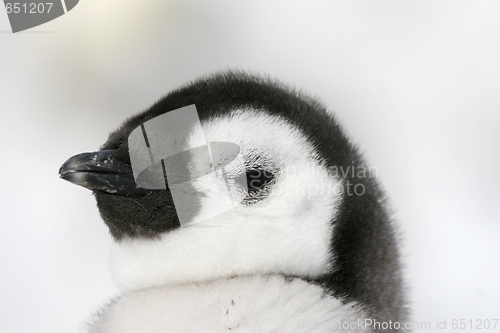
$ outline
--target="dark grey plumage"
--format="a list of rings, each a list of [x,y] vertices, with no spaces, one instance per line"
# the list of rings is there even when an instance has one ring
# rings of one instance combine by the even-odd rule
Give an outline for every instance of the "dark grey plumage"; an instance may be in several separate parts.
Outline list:
[[[400,254],[395,229],[388,211],[385,195],[374,178],[353,178],[352,173],[346,173],[343,180],[362,184],[365,190],[363,195],[343,195],[336,218],[332,222],[334,231],[331,236],[331,249],[335,259],[333,272],[314,278],[302,277],[311,283],[320,285],[330,294],[346,302],[354,301],[362,305],[370,317],[382,322],[404,322],[409,318],[401,269]],[[329,112],[320,103],[273,80],[239,72],[225,72],[197,80],[192,83],[170,93],[147,110],[129,119],[117,130],[112,133],[102,147],[101,151],[113,151],[112,156],[107,157],[111,163],[130,166],[130,161],[127,138],[132,131],[146,121],[162,114],[195,103],[201,122],[239,108],[249,108],[262,110],[270,115],[282,117],[299,129],[316,150],[325,164],[330,167],[350,166],[354,168],[367,165]],[[151,191],[114,194],[93,187],[98,208],[112,235],[118,241],[124,238],[154,238],[160,234],[179,227],[179,222],[170,191]],[[63,167],[62,176],[70,176]]]

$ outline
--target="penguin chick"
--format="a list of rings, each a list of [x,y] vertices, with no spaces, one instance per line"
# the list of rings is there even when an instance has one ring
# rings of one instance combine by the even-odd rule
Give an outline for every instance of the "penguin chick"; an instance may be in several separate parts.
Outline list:
[[[397,241],[384,196],[375,178],[367,174],[369,169],[334,119],[320,103],[273,80],[239,72],[226,72],[203,78],[170,93],[147,110],[129,119],[117,130],[112,133],[98,152],[80,154],[69,159],[60,169],[61,177],[93,191],[101,215],[115,241],[112,250],[112,275],[123,294],[94,317],[89,332],[226,332],[236,330],[243,332],[333,332],[349,330],[363,332],[403,331],[407,314]],[[220,142],[238,145],[238,155],[223,168],[225,173],[191,179],[188,189],[197,195],[190,197],[187,215],[176,209],[175,186],[167,176],[166,189],[152,189],[138,186],[133,169],[134,148],[129,142],[133,132],[158,117],[195,104],[201,127],[191,127],[182,144],[185,151],[196,148],[201,139],[210,144]],[[149,134],[149,142],[166,140],[169,136],[160,129]],[[228,179],[245,178],[248,189],[243,190]],[[228,190],[235,195],[229,204],[222,199]]]

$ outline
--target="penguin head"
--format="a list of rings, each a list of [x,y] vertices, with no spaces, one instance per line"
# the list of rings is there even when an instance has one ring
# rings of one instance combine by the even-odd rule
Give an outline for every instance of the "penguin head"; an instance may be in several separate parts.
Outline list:
[[[404,303],[397,295],[401,290],[397,251],[391,224],[383,204],[383,196],[374,179],[366,178],[355,179],[363,188],[363,195],[348,195],[346,186],[357,176],[345,169],[363,167],[363,161],[331,115],[317,101],[271,80],[243,73],[227,72],[203,78],[170,93],[147,110],[129,119],[111,135],[98,152],[81,154],[71,158],[60,168],[61,177],[93,191],[101,215],[115,240],[113,248],[113,271],[116,282],[125,291],[177,283],[206,281],[223,277],[272,274],[299,277],[323,285],[332,293],[349,301],[363,302],[388,313]],[[148,189],[137,185],[134,175],[134,149],[129,138],[145,124],[171,112],[192,105],[196,107],[200,125],[188,131],[182,144],[183,151],[194,151],[204,139],[210,148],[214,142],[238,146],[238,152],[220,168],[180,184],[167,181],[165,189]],[[369,291],[382,290],[392,301],[384,303]],[[160,129],[147,134],[150,143],[158,140],[157,135],[164,136]],[[183,210],[175,199],[187,192]]]

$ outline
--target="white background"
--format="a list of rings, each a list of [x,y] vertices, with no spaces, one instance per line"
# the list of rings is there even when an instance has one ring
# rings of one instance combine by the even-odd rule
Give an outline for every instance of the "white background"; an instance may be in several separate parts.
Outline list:
[[[415,322],[430,322],[434,333],[437,320],[446,320],[451,333],[451,319],[500,319],[500,175],[500,1],[305,1],[300,3],[264,1],[152,1],[84,0],[65,16],[25,32],[12,34],[5,10],[0,8],[0,173],[0,332],[75,332],[88,315],[117,293],[108,271],[109,238],[90,191],[58,179],[58,168],[69,156],[97,149],[123,120],[153,103],[165,93],[201,75],[228,68],[240,68],[268,74],[316,96],[331,109],[372,165],[377,165],[382,184],[387,191],[403,234],[406,271]]]

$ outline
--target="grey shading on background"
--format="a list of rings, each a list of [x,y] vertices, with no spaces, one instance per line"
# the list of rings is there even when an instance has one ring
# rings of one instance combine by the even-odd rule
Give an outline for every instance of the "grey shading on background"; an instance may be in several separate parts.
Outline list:
[[[47,0],[43,1],[25,0],[13,0],[15,1],[4,0],[5,7],[10,3],[12,10],[7,13],[12,30],[14,33],[28,29],[48,22],[65,14],[65,10],[63,7],[61,0]],[[79,0],[65,0],[66,11],[68,11],[75,7]],[[14,10],[14,4],[16,7]]]
[[[79,0],[64,0],[65,2],[67,12],[68,11],[69,11],[75,7],[76,5],[77,3],[78,5]]]
[[[238,196],[237,193],[232,193],[230,184],[236,184],[238,189],[239,193],[247,193],[248,189],[245,175],[228,177],[224,167],[232,162],[232,169],[244,170],[243,160],[236,159],[240,151],[239,146],[233,143],[225,142],[208,142],[204,134],[195,105],[191,105],[168,112],[145,122],[131,132],[128,139],[131,163],[136,184],[141,187],[154,190],[169,189],[172,195],[175,207],[181,226],[198,222],[214,217],[233,208]],[[223,194],[215,199],[201,195],[200,188],[212,188],[224,183],[222,190]],[[193,211],[202,206],[211,207],[209,211],[200,215]]]

